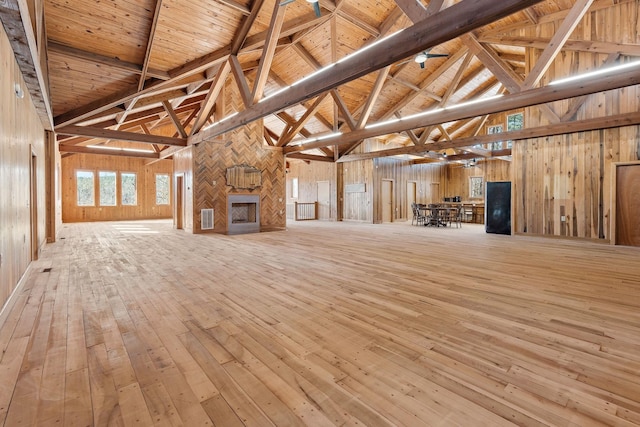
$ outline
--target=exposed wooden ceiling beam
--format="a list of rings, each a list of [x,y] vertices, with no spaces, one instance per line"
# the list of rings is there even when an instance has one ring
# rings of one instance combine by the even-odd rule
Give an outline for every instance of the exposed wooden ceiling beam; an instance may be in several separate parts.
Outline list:
[[[77,153],[101,155],[131,157],[140,158],[159,159],[160,157],[158,152],[144,152],[113,148],[102,148],[72,145],[59,144],[59,151],[62,153]]]
[[[529,89],[535,87],[543,77],[546,72],[562,48],[562,47],[591,5],[594,0],[576,0],[571,10],[560,26],[556,31],[549,44],[544,50],[527,76],[521,86],[523,90]]]
[[[249,13],[244,18],[241,25],[236,32],[233,39],[231,47],[231,55],[237,55],[244,43],[253,24],[259,13],[264,2],[263,0],[254,0],[251,6]]]
[[[465,56],[468,50],[465,46],[450,56],[447,60],[424,80],[419,85],[420,90],[423,91],[439,78],[444,73],[447,71]],[[411,92],[399,102],[388,109],[380,118],[380,120],[385,120],[391,118],[396,112],[400,111],[412,102],[419,96],[421,92]]]
[[[307,122],[317,111],[320,107],[322,102],[326,99],[329,94],[323,94],[316,99],[303,115],[280,139],[277,146],[282,147],[289,143],[304,127]]]
[[[168,101],[163,101],[163,106],[167,113],[170,119],[175,126],[178,133],[182,138],[187,138],[188,136],[174,109]]]
[[[286,147],[285,152],[303,151],[324,146],[347,144],[362,139],[383,135],[402,132],[408,129],[412,129],[474,117],[522,108],[579,96],[640,84],[640,74],[636,68],[627,69],[609,70],[605,71],[600,75],[586,77],[582,79],[562,84],[542,87],[504,96],[500,98],[444,110],[411,118],[370,127],[320,141],[312,142],[293,147]],[[563,123],[566,127],[569,123]]]
[[[147,40],[146,50],[141,72],[138,85],[138,91],[142,90],[144,87],[150,62],[151,52],[155,38],[155,34],[158,24],[159,20],[159,16],[162,9],[162,0],[156,0],[156,4],[151,26]]]
[[[509,92],[516,93],[522,91],[523,81],[515,72],[511,67],[502,60],[494,49],[490,46],[480,43],[473,34],[469,33],[460,38],[476,55],[486,67],[490,70]],[[549,105],[540,105],[540,109],[550,122],[556,123],[561,120]]]
[[[137,91],[137,87],[123,90],[70,111],[64,113],[54,118],[55,126],[63,126],[78,122],[142,95],[148,95],[160,90],[176,85],[183,81],[189,80],[194,75],[226,61],[232,52],[233,44],[219,49],[169,71],[170,79],[153,83],[141,91]],[[322,24],[329,18],[327,16],[319,18],[312,12],[287,22],[282,26],[281,36],[291,35],[303,29]],[[267,30],[247,38],[241,51],[243,52],[259,48],[264,46]]]
[[[356,125],[356,129],[360,129],[364,128],[366,124],[384,85],[386,79],[389,73],[391,66],[387,66],[379,71],[374,84],[364,105],[358,121]]]
[[[142,74],[142,66],[115,58],[105,56],[86,51],[61,44],[54,40],[48,40],[47,44],[49,52],[80,60],[107,66],[137,74]],[[151,77],[163,80],[169,79],[169,73],[151,68],[147,68],[147,75]]]
[[[226,79],[231,69],[229,61],[226,61],[221,67],[205,99],[202,103],[196,120],[191,130],[192,135],[200,130],[204,126],[211,115],[216,101],[226,81]]]
[[[107,139],[123,141],[147,143],[154,144],[180,146],[186,146],[186,139],[182,138],[175,138],[156,135],[148,135],[140,133],[127,132],[107,129],[101,129],[92,127],[76,126],[70,125],[56,129],[56,133],[60,134],[86,137]]]
[[[232,118],[190,137],[190,143],[197,143],[203,140],[215,137],[245,124],[304,101],[371,72],[387,66],[430,47],[440,44],[527,7],[540,2],[540,0],[505,0],[498,2],[491,0],[464,0],[430,17],[387,38],[379,44],[372,45],[364,54],[351,55],[336,63],[324,72],[319,73],[299,84],[268,98],[263,99],[261,103],[239,113]]]
[[[266,41],[261,56],[251,97],[252,103],[255,104],[262,98],[271,66],[274,56],[281,29],[284,22],[284,18],[286,7],[281,6],[279,1],[274,2],[274,9],[272,13],[269,30],[266,37]]]
[[[296,153],[288,156],[286,157],[296,159],[302,160],[313,161],[330,162],[334,162],[334,161],[333,157],[331,157],[316,155],[301,153]]]
[[[569,39],[562,45],[562,50],[569,51],[576,51],[607,54],[616,53],[629,56],[640,56],[640,44],[634,44],[617,43],[585,40],[575,40]],[[500,44],[508,46],[513,46],[529,48],[545,49],[549,44],[552,39],[540,37],[525,37],[503,36],[490,36],[486,37],[477,37],[481,43]]]
[[[572,122],[549,125],[515,131],[464,138],[438,142],[421,146],[411,146],[358,154],[352,154],[340,158],[339,162],[344,162],[407,154],[417,154],[449,148],[457,148],[470,147],[477,144],[487,144],[500,141],[509,140],[514,141],[558,135],[635,125],[640,124],[640,112],[634,112],[617,115]]]

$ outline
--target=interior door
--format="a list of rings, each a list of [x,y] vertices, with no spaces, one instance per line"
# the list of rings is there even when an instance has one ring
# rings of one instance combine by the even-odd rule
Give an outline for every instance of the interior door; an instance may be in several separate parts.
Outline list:
[[[393,188],[393,181],[389,180],[382,180],[382,192],[381,196],[382,202],[382,222],[385,223],[392,222],[393,216],[393,200],[392,196]]]
[[[329,220],[331,217],[330,189],[330,181],[317,181],[317,192],[318,214],[318,220]]]
[[[407,218],[409,221],[413,221],[413,214],[412,207],[411,209],[412,204],[416,202],[416,182],[407,182],[407,204],[406,208],[407,214]]]
[[[39,256],[38,220],[37,211],[37,158],[35,154],[32,154],[31,158],[30,177],[30,217],[31,239],[31,260],[37,260]]]
[[[175,192],[175,196],[174,213],[175,211],[174,219],[175,229],[184,229],[184,195],[183,191],[184,175],[177,175],[176,178]]]
[[[616,244],[620,245],[635,246],[640,246],[640,165],[619,165],[616,169]]]

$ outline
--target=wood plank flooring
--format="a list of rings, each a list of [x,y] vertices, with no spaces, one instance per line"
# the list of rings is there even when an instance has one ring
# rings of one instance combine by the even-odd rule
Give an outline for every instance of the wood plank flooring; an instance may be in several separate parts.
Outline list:
[[[63,225],[58,242],[47,246],[32,268],[0,330],[0,424],[7,426],[130,426],[456,426],[640,426],[640,248],[551,239],[486,235],[481,226],[465,224],[460,229],[415,227],[408,224],[379,225],[313,222],[291,223],[287,231],[231,236],[189,234],[172,229],[168,221]]]

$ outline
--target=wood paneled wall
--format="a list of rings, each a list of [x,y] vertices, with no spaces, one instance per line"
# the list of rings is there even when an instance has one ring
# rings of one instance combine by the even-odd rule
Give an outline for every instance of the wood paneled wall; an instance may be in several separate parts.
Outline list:
[[[87,154],[75,154],[62,159],[62,222],[107,221],[171,218],[172,214],[172,205],[156,205],[155,174],[167,174],[171,176],[173,172],[173,163],[169,160],[158,161],[149,165],[150,160],[146,159]],[[77,206],[76,174],[77,170],[93,171],[95,175],[95,206]],[[117,172],[117,206],[99,206],[99,200],[98,171],[108,171]],[[137,175],[137,206],[122,206],[120,200],[120,172],[131,172]],[[173,187],[169,193],[173,197]]]
[[[337,167],[341,169],[340,173],[343,177],[344,187],[342,191],[343,197],[343,220],[359,221],[366,222],[373,222],[374,218],[373,213],[373,202],[376,189],[374,185],[374,177],[373,162],[369,160],[339,163]],[[350,186],[357,184],[364,184],[364,192],[353,192],[349,191]]]
[[[182,226],[185,231],[193,232],[194,222],[194,201],[193,196],[194,174],[193,146],[177,151],[173,157],[173,166],[174,170],[173,185],[174,191],[172,200],[175,203],[176,188],[178,175],[182,177],[183,215],[183,222]],[[174,216],[174,228],[176,225],[176,219]]]
[[[610,217],[611,199],[612,163],[636,160],[638,155],[639,126],[634,126],[602,131],[586,132],[515,143],[513,155],[514,161],[515,231],[522,233],[610,240],[612,230]],[[640,34],[637,30],[638,24],[639,2],[629,2],[586,14],[583,21],[572,34],[571,38],[613,43],[621,41],[631,44],[640,43]],[[582,119],[638,111],[640,95],[640,87],[634,86],[624,89],[595,94],[586,98],[576,115],[576,119]],[[545,78],[545,83],[564,77],[587,71],[599,66],[607,59],[605,54],[577,52],[562,52],[553,63]],[[528,108],[525,115],[525,126],[532,127],[543,125],[550,121],[535,108]],[[554,24],[550,23],[522,32],[526,36],[551,37],[555,30]],[[560,117],[566,114],[573,101],[555,102],[552,107]],[[542,51],[529,48],[528,55],[529,69]],[[622,57],[623,62],[635,59]]]
[[[338,193],[337,169],[335,164],[323,162],[314,162],[308,163],[298,160],[288,160],[289,165],[286,178],[287,182],[286,187],[287,204],[293,203],[297,201],[302,203],[318,201],[317,184],[320,181],[328,181],[330,186],[330,194],[331,198],[330,211],[330,220],[336,220],[338,213],[337,209]],[[298,195],[297,199],[292,197],[292,179],[298,178]]]
[[[5,304],[29,265],[33,255],[46,240],[46,220],[45,133],[16,62],[4,28],[0,25],[0,307]],[[32,228],[31,211],[32,201],[36,203],[35,231],[38,235],[35,249],[31,244]],[[15,83],[19,85],[25,95],[21,98],[17,97],[14,90]],[[31,197],[31,176],[35,176],[35,198]],[[32,164],[35,164],[35,174],[31,173]]]

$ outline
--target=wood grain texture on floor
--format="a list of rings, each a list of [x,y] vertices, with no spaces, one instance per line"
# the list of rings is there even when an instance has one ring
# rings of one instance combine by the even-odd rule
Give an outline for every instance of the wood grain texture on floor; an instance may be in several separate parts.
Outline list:
[[[165,221],[64,224],[58,242],[45,246],[41,258],[33,263],[0,328],[0,425],[54,425],[315,426],[627,426],[640,425],[640,249],[579,241],[485,234],[481,225],[464,224],[461,229],[416,227],[408,224],[375,225],[354,223],[310,222],[289,224],[286,231],[231,236],[186,234]]]

